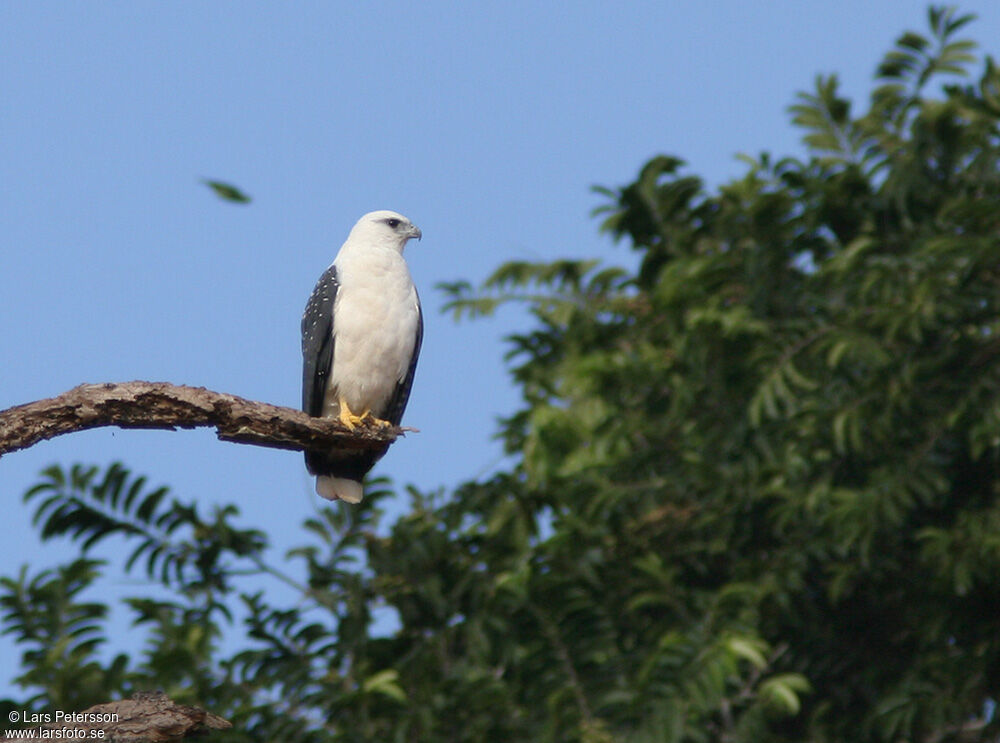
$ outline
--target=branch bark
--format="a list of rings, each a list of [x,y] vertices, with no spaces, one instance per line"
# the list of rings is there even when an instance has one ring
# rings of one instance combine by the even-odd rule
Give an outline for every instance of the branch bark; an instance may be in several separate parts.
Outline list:
[[[57,718],[57,713],[44,713],[33,716],[52,721],[31,730],[37,739],[103,740],[109,743],[165,743],[203,735],[206,731],[227,729],[232,726],[227,720],[197,707],[176,704],[161,692],[138,692],[128,699],[93,706],[82,712],[63,715]],[[2,741],[24,739],[23,737],[5,736]]]
[[[0,456],[60,435],[99,427],[112,426],[128,429],[165,429],[215,427],[219,440],[290,450],[351,453],[363,448],[385,451],[406,429],[396,427],[385,429],[372,425],[359,426],[352,431],[337,420],[312,417],[301,411],[254,401],[201,388],[158,382],[134,381],[123,383],[82,384],[60,395],[0,411]]]

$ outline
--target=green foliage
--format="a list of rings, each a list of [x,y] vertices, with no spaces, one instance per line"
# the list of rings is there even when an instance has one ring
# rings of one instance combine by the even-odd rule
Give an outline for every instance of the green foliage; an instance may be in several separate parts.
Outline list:
[[[27,700],[28,706],[44,699],[56,709],[76,709],[107,701],[104,689],[118,687],[124,679],[125,656],[119,654],[106,666],[99,662],[98,650],[106,641],[100,625],[107,616],[108,608],[100,603],[79,601],[79,594],[90,586],[100,574],[101,561],[78,559],[57,569],[44,571],[29,580],[26,568],[22,568],[17,579],[0,578],[0,600],[5,634],[14,634],[25,648],[23,661],[26,671],[14,680],[24,687],[45,689],[43,693]]]
[[[220,181],[207,179],[203,179],[202,183],[207,186],[221,199],[230,203],[243,204],[251,203],[251,198],[237,187],[228,183]]]
[[[2,582],[3,627],[25,647],[21,683],[30,707],[84,704],[72,694],[115,695],[137,688],[162,688],[234,720],[233,740],[566,741],[602,742],[996,741],[1000,682],[1000,316],[1000,71],[988,57],[972,79],[974,45],[959,37],[969,18],[939,7],[929,12],[930,35],[904,34],[883,62],[868,109],[856,115],[829,75],[790,107],[809,154],[804,158],[747,157],[745,175],[711,193],[675,157],[653,157],[631,185],[603,190],[602,229],[640,257],[636,272],[576,260],[504,264],[479,289],[462,281],[443,286],[456,317],[479,317],[510,301],[529,308],[533,327],[510,338],[509,362],[524,401],[499,430],[515,465],[485,481],[466,483],[448,495],[410,491],[411,510],[392,524],[382,522],[380,490],[358,507],[324,508],[304,525],[305,542],[276,567],[262,532],[235,527],[236,508],[221,508],[207,518],[122,468],[49,470],[29,493],[44,537],[74,539],[85,552],[124,542],[123,567],[166,585],[174,600],[135,597],[127,603],[148,644],[142,656],[100,661],[106,609],[78,597],[102,568],[92,560]],[[389,608],[399,621],[389,633],[374,631],[374,612]],[[294,596],[286,602],[272,590],[279,583]]]
[[[26,492],[25,501],[42,498],[36,509],[34,521],[41,524],[41,537],[68,536],[79,541],[84,552],[109,537],[120,534],[137,542],[123,566],[128,570],[144,556],[147,575],[169,585],[173,582],[182,583],[188,592],[211,595],[214,591],[224,595],[230,591],[228,574],[222,561],[228,551],[235,557],[251,557],[260,553],[266,543],[262,532],[255,530],[240,531],[231,526],[230,519],[238,514],[238,509],[232,505],[216,509],[212,521],[202,520],[194,504],[184,505],[176,501],[164,506],[167,488],[161,487],[145,494],[146,477],[130,478],[130,474],[119,462],[110,466],[98,482],[98,468],[76,465],[66,474],[57,466],[43,471],[43,480]]]

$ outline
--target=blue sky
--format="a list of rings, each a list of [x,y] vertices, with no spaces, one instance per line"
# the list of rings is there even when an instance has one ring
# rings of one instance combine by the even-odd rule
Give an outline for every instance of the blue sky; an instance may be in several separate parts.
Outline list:
[[[511,310],[492,320],[457,324],[441,313],[436,281],[480,280],[503,261],[585,257],[628,263],[629,253],[600,234],[588,212],[603,202],[589,187],[623,185],[656,153],[676,154],[713,185],[742,173],[735,153],[802,153],[785,109],[818,73],[838,72],[845,91],[862,105],[876,64],[902,30],[927,28],[924,3],[863,1],[565,2],[63,2],[0,3],[0,236],[0,409],[59,393],[80,383],[145,379],[197,385],[282,405],[297,406],[300,394],[299,316],[313,285],[361,213],[385,207],[403,212],[423,229],[424,239],[406,250],[426,311],[425,343],[405,424],[421,429],[395,445],[375,472],[427,490],[486,475],[502,463],[494,422],[518,405],[502,361],[504,335],[529,327],[525,314]],[[37,571],[74,552],[61,544],[40,545],[20,496],[47,464],[123,462],[186,501],[240,504],[243,524],[269,528],[277,559],[301,539],[300,524],[319,504],[298,454],[218,443],[211,432],[131,432],[103,429],[60,438],[0,459],[0,495],[8,506],[0,526],[0,573],[13,576],[24,562]],[[984,43],[1000,37],[1000,5],[982,0],[961,5],[979,16],[968,35]],[[203,176],[234,182],[254,198],[246,208],[223,203],[198,182]],[[19,650],[0,637],[0,696],[15,671]],[[139,575],[112,583],[109,592],[143,590]]]

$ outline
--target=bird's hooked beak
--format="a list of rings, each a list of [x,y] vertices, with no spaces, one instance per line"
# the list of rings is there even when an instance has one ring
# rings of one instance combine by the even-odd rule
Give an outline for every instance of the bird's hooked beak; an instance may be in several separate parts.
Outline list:
[[[422,233],[420,229],[416,226],[412,224],[409,234],[409,238],[415,238],[419,241],[422,237]]]

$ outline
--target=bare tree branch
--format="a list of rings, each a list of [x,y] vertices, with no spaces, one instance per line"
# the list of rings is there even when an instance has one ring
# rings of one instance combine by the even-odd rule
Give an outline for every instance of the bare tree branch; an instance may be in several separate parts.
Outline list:
[[[203,735],[210,730],[223,730],[232,727],[227,720],[197,707],[176,704],[162,692],[138,692],[128,699],[94,706],[82,712],[65,714],[52,712],[36,715],[48,723],[31,730],[37,739],[98,739],[114,743],[165,743]],[[13,736],[1,739],[5,741],[22,739]]]
[[[220,440],[290,450],[350,453],[362,449],[384,450],[407,429],[395,428],[381,429],[374,425],[359,426],[352,432],[337,420],[312,417],[301,411],[254,401],[201,388],[157,382],[134,381],[123,383],[82,384],[61,395],[0,411],[0,455],[26,448],[59,435],[106,426],[134,429],[174,429],[214,426]]]

